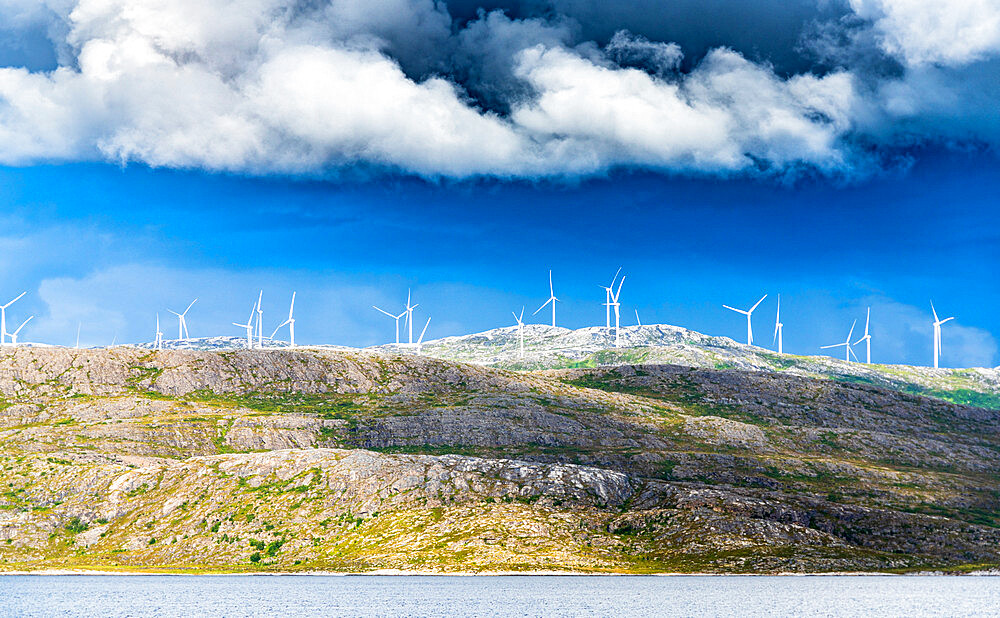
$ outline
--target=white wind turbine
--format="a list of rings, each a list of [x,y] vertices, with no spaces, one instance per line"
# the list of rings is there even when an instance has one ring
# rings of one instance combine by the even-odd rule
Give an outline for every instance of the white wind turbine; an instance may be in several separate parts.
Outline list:
[[[845,355],[845,360],[850,363],[850,358],[853,354],[856,362],[858,360],[852,349],[851,338],[857,321],[855,320],[853,323],[845,342],[826,346],[821,346],[821,349],[828,349],[843,346],[846,348]]]
[[[254,325],[254,317],[256,306],[252,304],[248,320],[246,324],[232,323],[235,326],[243,328],[246,330],[247,342],[248,349],[253,349]]]
[[[610,311],[612,304],[612,292],[614,285],[621,270],[621,266],[616,273],[610,286],[598,286],[606,290],[606,301],[604,304],[606,307],[606,329],[610,330]]]
[[[523,358],[524,347],[523,344],[523,318],[524,308],[523,306],[521,311],[520,316],[518,314],[511,312],[516,321],[518,326],[519,346],[519,358]]]
[[[550,303],[552,304],[552,326],[555,327],[556,323],[556,302],[560,302],[554,295],[552,279],[552,271],[549,269],[550,295],[549,299],[532,314],[533,315],[537,314],[543,308]]]
[[[258,340],[258,347],[263,350],[262,327],[262,290],[260,290],[258,300],[256,306],[256,332]]]
[[[156,315],[156,328],[154,344],[154,348],[157,350],[162,350],[163,338],[163,334],[160,328],[160,321],[158,313]]]
[[[274,331],[271,336],[271,339],[273,339],[278,330],[288,324],[290,333],[290,347],[295,347],[294,334],[294,325],[295,321],[293,317],[294,304],[295,300],[295,292],[293,291],[289,312],[287,320],[279,325]]]
[[[0,345],[4,345],[8,334],[6,330],[6,309],[26,294],[26,292],[23,292],[15,298],[4,305],[0,305]]]
[[[181,314],[168,309],[172,313],[178,317],[179,321],[179,340],[183,340],[189,338],[189,336],[185,318],[186,314],[197,301],[199,299],[195,298]]]
[[[411,297],[410,289],[408,291],[408,295],[405,314],[406,316],[406,321],[404,322],[408,327],[408,344],[413,345],[413,310],[420,304],[410,305]]]
[[[871,337],[869,333],[870,313],[870,307],[867,308],[866,320],[864,334],[860,339],[852,345],[857,345],[863,341],[866,343],[866,364],[871,364],[871,347],[870,345]]]
[[[782,331],[783,325],[780,321],[780,293],[777,297],[777,307],[774,337],[772,344],[777,340],[777,351],[779,354],[783,353]]]
[[[395,320],[395,342],[398,347],[399,343],[399,320],[408,314],[406,310],[398,315],[394,315],[378,307],[373,305],[373,308]]]
[[[615,347],[619,347],[620,331],[620,304],[619,299],[621,290],[625,277],[624,275],[619,282],[616,292],[612,293],[609,292],[611,304],[614,308],[615,324]]]
[[[747,345],[753,345],[753,339],[751,317],[753,312],[767,296],[767,293],[750,308],[750,309],[746,311],[734,308],[727,305],[722,305],[726,308],[735,312],[746,315],[747,319]]]
[[[934,318],[933,326],[934,350],[934,368],[939,368],[939,358],[941,351],[941,325],[949,321],[954,319],[954,317],[949,317],[942,320],[938,318],[932,300],[931,303],[932,311]]]
[[[13,333],[10,333],[11,342],[13,347],[17,347],[18,335],[19,333],[28,322],[32,320],[34,316],[31,316],[23,322]]]
[[[429,316],[419,337],[417,342],[416,347],[417,354],[420,354],[422,340],[425,334],[431,320]]]

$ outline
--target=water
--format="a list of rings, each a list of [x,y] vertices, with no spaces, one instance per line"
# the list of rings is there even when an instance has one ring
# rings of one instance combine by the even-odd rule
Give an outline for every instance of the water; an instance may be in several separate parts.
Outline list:
[[[615,616],[993,616],[1000,615],[1000,577],[894,577],[890,576],[736,577],[594,577],[572,576],[429,577],[415,576],[0,576],[0,616],[279,616],[286,618],[297,616]]]

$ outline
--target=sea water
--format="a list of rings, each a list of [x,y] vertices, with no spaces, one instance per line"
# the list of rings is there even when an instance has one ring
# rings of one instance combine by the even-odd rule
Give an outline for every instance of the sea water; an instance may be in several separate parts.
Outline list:
[[[1000,616],[1000,577],[954,576],[520,576],[302,576],[14,575],[0,577],[0,616],[217,616],[221,617],[274,616],[592,616]]]

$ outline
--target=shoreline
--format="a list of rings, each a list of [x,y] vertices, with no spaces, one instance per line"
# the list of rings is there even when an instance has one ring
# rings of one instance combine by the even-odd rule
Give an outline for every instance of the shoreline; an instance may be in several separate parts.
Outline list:
[[[122,576],[126,577],[141,576],[218,577],[232,576],[249,577],[284,577],[291,576],[314,577],[362,577],[366,576],[387,577],[513,577],[518,576],[541,577],[754,577],[899,577],[968,576],[979,577],[1000,576],[1000,570],[989,570],[965,572],[954,572],[932,571],[905,573],[877,572],[830,572],[808,573],[791,572],[759,573],[605,573],[548,570],[532,571],[459,571],[455,572],[417,571],[394,569],[380,569],[362,572],[317,571],[235,572],[197,572],[149,570],[110,570],[78,568],[48,569],[0,571],[0,576]]]

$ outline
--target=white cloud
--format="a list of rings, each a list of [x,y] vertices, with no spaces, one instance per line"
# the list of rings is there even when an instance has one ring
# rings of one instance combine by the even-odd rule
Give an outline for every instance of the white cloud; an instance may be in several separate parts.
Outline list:
[[[768,66],[725,48],[712,49],[687,75],[675,70],[682,57],[679,46],[621,33],[602,51],[592,43],[576,43],[571,19],[514,19],[494,11],[458,28],[442,3],[431,0],[339,0],[320,4],[285,0],[49,0],[44,11],[13,0],[0,0],[0,15],[34,23],[45,16],[63,25],[49,30],[65,61],[54,72],[0,67],[0,164],[25,165],[40,161],[106,160],[249,173],[320,174],[356,164],[397,169],[430,177],[539,176],[604,172],[618,165],[716,173],[764,169],[777,173],[805,166],[830,173],[852,170],[859,160],[852,147],[857,132],[895,142],[897,118],[912,119],[906,130],[930,130],[922,118],[963,118],[970,98],[947,85],[925,92],[922,83],[948,81],[932,73],[912,73],[865,90],[851,71],[780,76]],[[953,12],[900,0],[852,0],[855,11],[874,22],[887,49],[915,63],[966,63],[992,53],[998,45],[999,10],[985,1],[963,0]],[[979,125],[990,123],[979,101],[967,132],[976,139]]]
[[[851,7],[859,16],[873,21],[880,35],[883,48],[889,53],[900,57],[912,65],[939,63],[951,65],[963,64],[984,59],[1000,51],[1000,4],[993,0],[953,0],[943,1],[913,0],[850,0]]]

